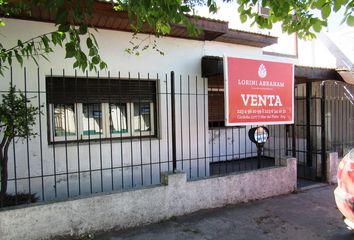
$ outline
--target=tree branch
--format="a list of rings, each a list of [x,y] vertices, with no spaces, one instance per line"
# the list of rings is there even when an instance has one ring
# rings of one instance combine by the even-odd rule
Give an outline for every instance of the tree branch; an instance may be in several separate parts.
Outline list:
[[[59,31],[54,31],[47,33],[40,35],[39,35],[28,40],[24,42],[22,42],[23,45],[28,44],[31,42],[32,42],[37,39],[39,39],[45,36],[47,36],[53,33],[57,32]],[[8,49],[3,52],[4,54],[5,52],[5,54],[14,50],[18,48],[20,48],[20,46],[18,45],[14,46],[13,47]],[[39,43],[38,41],[37,44]]]

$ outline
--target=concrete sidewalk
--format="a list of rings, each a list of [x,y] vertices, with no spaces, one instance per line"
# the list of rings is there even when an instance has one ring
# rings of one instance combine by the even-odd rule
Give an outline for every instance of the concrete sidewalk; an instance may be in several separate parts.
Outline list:
[[[264,240],[282,239],[297,240],[320,240],[327,239],[354,240],[354,234],[347,229],[342,220],[341,215],[336,207],[333,194],[334,186],[324,186],[326,187],[317,188],[294,194],[241,204],[215,209],[202,211],[186,216],[173,218],[167,221],[139,228],[96,235],[95,240],[119,240],[123,239],[136,240],[150,240],[215,239],[221,240],[226,239],[235,240],[239,239]]]

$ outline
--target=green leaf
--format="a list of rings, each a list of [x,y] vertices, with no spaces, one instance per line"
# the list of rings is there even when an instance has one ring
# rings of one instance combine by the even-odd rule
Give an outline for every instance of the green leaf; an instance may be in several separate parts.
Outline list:
[[[12,52],[9,52],[7,56],[7,60],[10,66],[12,65]]]
[[[242,15],[241,13],[240,18],[241,23],[245,23],[247,20],[247,16],[243,14]]]
[[[51,35],[52,41],[55,46],[58,42],[58,34],[55,32],[54,31]]]
[[[349,15],[346,22],[347,22],[348,26],[354,27],[354,16],[350,15]]]
[[[336,12],[340,9],[342,5],[341,1],[337,0],[334,0],[333,10]]]
[[[21,40],[18,40],[18,46],[21,48],[23,48],[23,44]]]
[[[41,36],[41,39],[45,47],[45,48],[49,48],[49,40],[47,36],[43,36],[42,38]]]
[[[102,70],[106,68],[107,68],[107,64],[105,62],[101,61],[99,65],[100,69]]]
[[[326,0],[318,0],[318,1],[314,3],[316,7],[316,8],[321,9],[323,8],[326,3]]]
[[[321,10],[322,17],[323,19],[327,19],[329,16],[331,12],[331,6],[328,4],[327,4],[323,6]]]
[[[15,56],[18,62],[20,63],[20,64],[22,68],[23,63],[23,59],[21,55],[19,54],[17,53],[19,52],[15,52]]]
[[[75,56],[76,54],[75,44],[72,42],[68,42],[70,43],[65,44],[66,55],[65,58],[71,58]]]
[[[77,68],[79,66],[79,62],[77,61],[75,61],[73,65],[73,68]]]
[[[91,38],[87,38],[86,43],[88,48],[92,48],[93,47],[93,43]]]
[[[95,47],[91,47],[93,48],[90,48],[89,52],[89,56],[93,56],[97,54],[98,52],[96,48]]]
[[[181,12],[186,13],[190,12],[192,10],[186,5],[182,5],[180,9]]]
[[[98,56],[94,56],[92,59],[92,63],[96,65],[97,64],[101,61],[100,60]]]
[[[69,31],[70,27],[70,25],[66,24],[62,24],[60,25],[59,25],[58,29],[59,31],[64,33]]]
[[[314,31],[319,32],[320,32],[322,28],[321,22],[318,18],[315,23],[314,22],[313,27]]]
[[[88,29],[87,25],[80,25],[79,30],[79,34],[83,35],[87,33]]]

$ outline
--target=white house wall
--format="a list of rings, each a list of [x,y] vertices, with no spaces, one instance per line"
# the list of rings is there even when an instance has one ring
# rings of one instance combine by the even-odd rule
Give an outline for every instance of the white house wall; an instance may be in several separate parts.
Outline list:
[[[90,180],[92,184],[92,192],[107,191],[122,188],[122,178],[124,187],[131,187],[149,184],[160,183],[159,172],[172,169],[171,126],[171,99],[169,94],[165,95],[166,91],[170,92],[170,71],[174,71],[176,75],[176,106],[177,152],[178,168],[183,168],[189,178],[193,178],[209,174],[210,149],[212,145],[208,128],[207,107],[207,79],[200,78],[201,70],[201,58],[205,55],[223,56],[225,54],[231,56],[238,56],[261,57],[262,49],[258,48],[217,42],[187,40],[167,37],[157,39],[158,48],[164,52],[164,57],[152,50],[145,52],[140,56],[130,55],[123,50],[129,47],[132,33],[104,30],[99,30],[95,35],[99,44],[100,56],[107,62],[111,78],[122,77],[159,79],[159,92],[164,94],[158,100],[157,112],[159,116],[158,129],[158,138],[140,140],[111,140],[104,140],[101,144],[92,140],[90,143],[49,144],[47,137],[47,120],[45,86],[45,77],[50,75],[57,76],[87,76],[83,72],[72,69],[72,60],[64,60],[65,55],[62,48],[56,48],[54,53],[49,55],[50,62],[38,58],[39,66],[28,60],[24,64],[26,71],[17,64],[13,66],[12,75],[13,83],[20,89],[29,91],[27,95],[35,106],[44,105],[44,111],[34,128],[35,132],[40,133],[39,123],[41,127],[42,138],[37,137],[29,141],[16,142],[16,172],[14,168],[14,150],[10,146],[9,169],[9,178],[21,178],[16,183],[16,192],[28,192],[30,187],[32,192],[36,192],[40,195],[43,181],[45,199],[51,199],[57,197],[66,197],[68,190],[71,197],[79,194],[79,178],[81,194],[90,193]],[[56,30],[53,24],[21,20],[5,19],[6,27],[0,29],[0,33],[3,39],[2,43],[7,47],[17,45],[17,39],[25,40],[41,34]],[[8,89],[11,71],[7,71],[0,81],[0,88],[3,92]],[[15,181],[9,181],[9,191],[15,191]],[[183,94],[180,98],[180,83],[182,79],[182,93],[199,93],[189,95]],[[108,77],[108,71],[101,71],[99,77]],[[33,179],[29,182],[28,176],[46,176]],[[90,72],[88,76],[98,76],[97,72]],[[142,167],[127,167],[133,165],[147,164]],[[76,173],[67,175],[66,172],[76,172],[80,170],[80,176]],[[121,169],[116,167],[127,166],[122,173]],[[247,147],[243,141],[240,148]],[[148,35],[138,35],[144,38]],[[56,175],[52,176],[55,168]],[[213,138],[220,138],[214,134]],[[89,171],[102,168],[102,170]],[[189,159],[198,159],[193,161]]]

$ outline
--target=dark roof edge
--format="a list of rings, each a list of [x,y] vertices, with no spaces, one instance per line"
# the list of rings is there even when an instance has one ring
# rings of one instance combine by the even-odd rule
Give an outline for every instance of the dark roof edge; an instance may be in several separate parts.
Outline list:
[[[166,36],[171,37],[204,41],[214,41],[258,47],[263,47],[271,45],[277,42],[277,37],[262,34],[230,29],[228,27],[228,22],[199,16],[189,16],[194,24],[204,32],[198,36],[189,36],[187,33],[186,27],[176,24],[172,25],[171,33]],[[131,31],[130,25],[128,21],[128,14],[125,12],[117,12],[112,9],[112,5],[111,3],[95,1],[94,8],[94,15],[88,22],[89,25],[97,28],[121,31]],[[38,7],[33,9],[31,15],[23,15],[13,16],[10,18],[34,21],[47,22],[54,22],[54,16],[48,11],[42,8]],[[141,33],[151,33],[154,31],[150,28],[146,26]],[[116,20],[124,23],[116,24],[112,23]]]
[[[309,67],[295,65],[294,70],[295,77],[296,83],[300,83],[320,81],[329,80],[344,81],[342,77],[336,69],[329,68]],[[223,57],[215,56],[206,56],[208,55],[202,57],[202,76],[207,77],[219,75],[223,75]]]
[[[295,69],[294,69],[296,81],[298,83],[310,82],[319,81],[329,80],[344,81],[343,79],[337,71],[336,69],[332,68],[311,67],[305,66],[301,66],[295,65]]]

